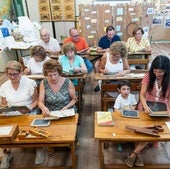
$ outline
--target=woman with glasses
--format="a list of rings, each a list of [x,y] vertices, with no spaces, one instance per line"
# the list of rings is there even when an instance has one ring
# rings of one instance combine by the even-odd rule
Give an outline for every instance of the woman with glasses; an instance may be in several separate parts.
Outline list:
[[[37,107],[38,95],[36,87],[37,87],[36,82],[24,76],[22,76],[22,70],[21,65],[19,62],[15,61],[9,61],[7,64],[6,68],[6,72],[9,79],[1,85],[0,89],[1,105],[10,107],[13,106],[25,106],[31,110],[29,111],[32,111]],[[11,160],[13,156],[8,149],[3,149],[3,154],[1,164],[1,169],[8,169],[10,165],[10,160]]]

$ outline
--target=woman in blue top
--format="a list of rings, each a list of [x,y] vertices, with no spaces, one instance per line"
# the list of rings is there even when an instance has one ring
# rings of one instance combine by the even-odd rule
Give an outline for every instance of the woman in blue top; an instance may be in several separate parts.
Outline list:
[[[81,57],[76,54],[77,52],[75,45],[71,42],[66,43],[63,47],[63,53],[65,54],[59,57],[59,61],[63,68],[63,73],[79,73],[79,72],[83,73],[87,73],[87,69],[83,59],[81,58],[83,57]],[[75,78],[73,81],[74,86],[75,85],[79,84],[78,83],[78,82]]]

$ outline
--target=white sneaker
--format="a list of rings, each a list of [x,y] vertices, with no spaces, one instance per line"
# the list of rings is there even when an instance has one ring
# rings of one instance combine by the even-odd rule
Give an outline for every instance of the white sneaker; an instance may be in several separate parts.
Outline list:
[[[35,164],[40,164],[44,162],[45,158],[45,149],[43,148],[38,148],[37,147],[36,152]]]
[[[14,156],[10,153],[6,154],[3,154],[1,164],[0,168],[1,166],[1,169],[8,169],[10,165],[10,162],[13,157]]]

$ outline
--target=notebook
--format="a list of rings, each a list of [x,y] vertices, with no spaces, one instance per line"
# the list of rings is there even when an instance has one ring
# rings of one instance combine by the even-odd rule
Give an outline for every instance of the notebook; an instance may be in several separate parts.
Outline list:
[[[98,111],[97,114],[97,124],[103,126],[113,126],[114,125],[112,117],[112,113],[111,112],[103,111]]]
[[[162,102],[158,102],[146,101],[148,106],[149,106],[152,111],[153,112],[149,114],[149,116],[154,117],[169,117],[170,115],[170,114],[168,114],[167,108],[166,104]]]

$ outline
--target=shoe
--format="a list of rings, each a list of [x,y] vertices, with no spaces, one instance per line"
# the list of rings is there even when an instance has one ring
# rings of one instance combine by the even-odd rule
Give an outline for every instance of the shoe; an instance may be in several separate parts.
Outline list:
[[[144,163],[139,155],[137,155],[135,162],[135,166],[139,167],[143,167],[144,165]]]
[[[136,158],[137,155],[134,153],[135,155],[136,156],[132,157],[130,155],[125,159],[125,163],[128,167],[132,168],[134,165]]]
[[[2,157],[1,166],[0,165],[1,169],[8,169],[10,165],[10,162],[13,157],[14,156],[10,153],[6,154],[5,153]]]
[[[98,84],[94,89],[94,92],[96,92],[100,91],[100,88]]]
[[[42,164],[44,162],[45,158],[45,149],[43,148],[37,148],[36,153],[35,164]]]

